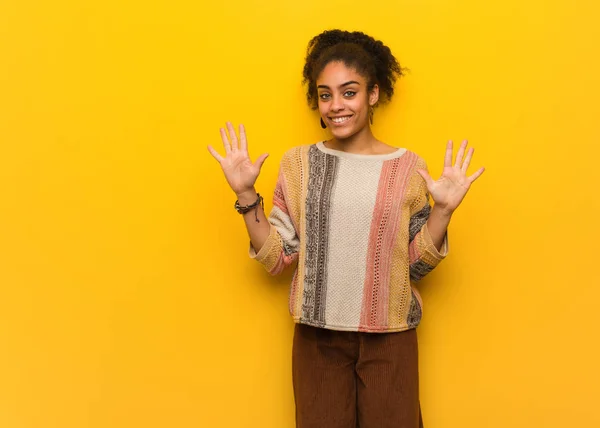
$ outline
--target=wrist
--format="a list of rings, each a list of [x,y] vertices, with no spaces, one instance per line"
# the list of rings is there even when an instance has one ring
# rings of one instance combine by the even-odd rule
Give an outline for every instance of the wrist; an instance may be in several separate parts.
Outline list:
[[[236,192],[237,198],[239,202],[240,205],[245,206],[243,205],[248,205],[253,203],[257,200],[258,196],[257,192],[256,192],[255,188],[253,188],[240,192]]]
[[[432,213],[435,213],[435,215],[443,217],[450,219],[452,217],[454,210],[441,206],[438,204],[434,204],[433,208],[432,209]]]

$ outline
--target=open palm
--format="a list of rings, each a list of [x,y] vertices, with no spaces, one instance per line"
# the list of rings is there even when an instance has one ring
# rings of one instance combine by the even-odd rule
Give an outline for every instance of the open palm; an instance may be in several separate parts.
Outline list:
[[[474,149],[470,147],[463,162],[463,159],[468,142],[464,140],[457,153],[455,164],[452,164],[453,146],[453,142],[449,141],[446,148],[444,167],[442,175],[438,180],[433,180],[426,170],[419,169],[419,174],[425,179],[428,191],[436,205],[451,213],[460,205],[471,185],[485,170],[483,167],[470,176],[466,175],[470,163],[473,155]]]
[[[229,133],[229,139],[224,128],[220,128],[221,136],[226,154],[223,158],[214,148],[209,145],[208,150],[212,155],[220,164],[227,181],[234,192],[238,195],[253,188],[262,166],[269,154],[261,154],[253,164],[249,156],[247,140],[244,126],[240,123],[239,128],[240,139],[238,144],[238,139],[233,125],[227,121],[227,126]]]

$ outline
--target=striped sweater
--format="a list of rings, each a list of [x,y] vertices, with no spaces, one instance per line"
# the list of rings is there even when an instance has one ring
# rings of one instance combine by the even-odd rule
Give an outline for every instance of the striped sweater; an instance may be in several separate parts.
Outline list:
[[[430,272],[447,254],[448,245],[446,236],[440,253],[433,243],[426,224],[431,208],[425,181],[417,172],[419,168],[426,169],[426,164],[418,155],[405,149],[382,155],[360,155],[330,149],[321,143],[297,147],[286,152],[282,160],[274,194],[273,207],[269,215],[270,235],[258,253],[250,245],[250,257],[256,259],[273,275],[281,273],[285,267],[297,262],[289,294],[289,310],[295,322],[336,330],[371,332],[403,331],[418,326],[422,315],[422,301],[417,291],[411,284]]]

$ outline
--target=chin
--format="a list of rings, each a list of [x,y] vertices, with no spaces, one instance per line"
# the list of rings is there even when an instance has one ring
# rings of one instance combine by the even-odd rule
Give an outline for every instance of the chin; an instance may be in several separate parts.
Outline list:
[[[359,131],[353,128],[349,128],[351,129],[340,129],[332,130],[332,134],[336,139],[341,140],[346,139],[351,137]]]

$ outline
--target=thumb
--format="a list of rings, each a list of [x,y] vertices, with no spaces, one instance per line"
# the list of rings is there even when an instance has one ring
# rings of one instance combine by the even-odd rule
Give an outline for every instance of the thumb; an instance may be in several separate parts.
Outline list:
[[[421,169],[417,169],[417,172],[422,176],[425,181],[428,188],[429,189],[433,185],[434,181],[429,174],[427,170]]]
[[[264,153],[258,157],[254,164],[257,168],[258,166],[259,174],[264,162],[269,155],[268,153]]]

